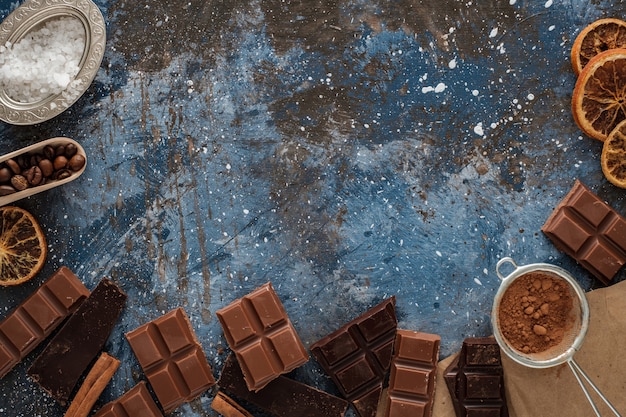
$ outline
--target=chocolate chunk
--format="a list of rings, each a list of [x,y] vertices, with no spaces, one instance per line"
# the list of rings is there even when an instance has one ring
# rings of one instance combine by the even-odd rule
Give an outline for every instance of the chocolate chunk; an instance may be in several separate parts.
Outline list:
[[[166,414],[169,413],[182,404],[195,398],[215,384],[215,380],[204,353],[198,341],[185,312],[182,308],[178,308],[128,333],[126,337]]]
[[[360,417],[375,417],[384,381],[390,366],[397,325],[395,310],[395,297],[391,297],[312,345],[310,349],[312,353],[323,368],[332,378],[342,395],[349,400]]]
[[[125,304],[127,296],[120,288],[111,281],[104,277],[92,292],[54,337],[28,370],[30,377],[42,387],[50,396],[63,405],[68,401],[80,377],[99,353],[107,340]]]
[[[444,378],[449,390],[457,417],[509,417],[505,392],[503,372],[500,357],[500,349],[493,337],[488,338],[468,338],[464,340],[461,351],[457,357],[451,362],[444,372]]]
[[[9,371],[46,338],[80,305],[89,294],[88,290],[70,269],[66,267],[61,267],[45,282],[0,323],[0,378],[4,377]]]
[[[227,342],[236,355],[245,377],[249,390],[258,391],[279,375],[286,373],[307,362],[309,357],[279,298],[269,282],[247,295],[216,312],[222,326]]]
[[[432,415],[436,371],[439,354],[440,336],[431,334],[398,329],[394,345],[395,354],[392,360],[386,412],[385,417],[411,417],[415,416],[428,417]]]
[[[94,417],[164,417],[151,396],[146,386],[145,382],[142,381],[122,396],[116,400],[109,403],[104,406],[96,413]]]
[[[234,355],[228,356],[217,384],[221,389],[241,399],[251,403],[278,417],[343,417],[350,405],[347,401],[282,375],[274,379],[258,392],[250,391],[247,386],[243,373]]]
[[[626,220],[603,201],[581,182],[577,180],[571,190],[559,204],[543,226],[542,230],[558,249],[572,257],[580,264],[606,285],[608,285],[626,261]]]

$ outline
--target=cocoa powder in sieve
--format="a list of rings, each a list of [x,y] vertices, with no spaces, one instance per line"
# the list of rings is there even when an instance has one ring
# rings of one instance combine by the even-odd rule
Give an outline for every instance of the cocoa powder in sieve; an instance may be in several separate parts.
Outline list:
[[[571,314],[573,306],[573,298],[568,285],[566,281],[549,273],[538,271],[533,271],[518,277],[506,290],[502,298],[498,309],[499,325],[502,334],[512,347],[523,353],[539,353],[557,345],[562,341],[565,333],[574,325],[575,319]]]

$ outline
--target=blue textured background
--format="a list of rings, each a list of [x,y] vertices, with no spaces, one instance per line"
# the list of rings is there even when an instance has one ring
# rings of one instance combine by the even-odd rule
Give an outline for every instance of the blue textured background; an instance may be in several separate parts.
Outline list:
[[[122,334],[176,307],[185,307],[217,377],[228,350],[214,311],[271,280],[306,346],[383,299],[395,294],[400,327],[442,335],[442,358],[457,350],[465,337],[490,335],[489,313],[499,281],[494,268],[500,258],[511,255],[518,263],[551,262],[571,270],[586,290],[601,285],[569,258],[556,250],[539,229],[578,177],[621,213],[626,214],[625,191],[613,187],[603,177],[600,166],[601,143],[583,136],[571,118],[570,101],[575,79],[568,56],[576,34],[594,19],[623,16],[623,3],[611,1],[301,0],[204,1],[194,0],[146,1],[98,0],[107,25],[107,48],[102,66],[92,86],[72,108],[50,121],[29,128],[0,124],[0,154],[60,134],[78,140],[88,152],[89,164],[83,177],[63,187],[17,202],[38,217],[48,238],[49,256],[42,274],[18,288],[0,288],[0,314],[4,317],[60,265],[70,266],[91,290],[102,276],[110,277],[129,294],[128,306],[105,349],[123,362],[98,404],[112,400],[145,377]],[[0,382],[0,416],[63,416],[63,411],[25,376],[40,347]],[[176,410],[173,416],[215,416],[210,407],[213,390]],[[293,376],[330,391],[334,390],[313,359]],[[0,16],[5,17],[18,3],[0,0]]]

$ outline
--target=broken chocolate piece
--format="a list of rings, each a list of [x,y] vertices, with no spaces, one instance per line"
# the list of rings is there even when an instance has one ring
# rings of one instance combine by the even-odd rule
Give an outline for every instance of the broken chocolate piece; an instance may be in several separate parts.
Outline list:
[[[500,356],[500,348],[493,337],[488,338],[466,338],[463,343],[461,351],[457,357],[451,362],[444,372],[444,378],[449,390],[457,417],[509,417],[505,392],[503,372]]]
[[[393,351],[393,343],[396,335],[397,321],[395,311],[395,297],[391,297],[312,345],[310,349],[312,353],[323,368],[332,378],[342,395],[350,401],[360,417],[374,417],[376,412],[382,391],[384,381],[389,370]]]
[[[227,342],[236,355],[241,367],[250,390],[258,391],[277,376],[286,373],[307,362],[309,357],[278,296],[269,282],[247,295],[216,312],[222,326]]]
[[[53,338],[45,349],[36,359],[28,371],[28,375],[36,382],[53,398],[63,406],[68,402],[79,379],[104,346],[125,304],[127,296],[117,285],[104,277],[88,297]]]
[[[435,385],[436,368],[439,356],[440,336],[426,333],[398,329],[394,346],[394,356],[392,361],[386,412],[385,417],[430,417],[432,413]]]
[[[221,389],[239,398],[255,405],[278,417],[343,417],[350,405],[347,401],[282,375],[277,377],[258,392],[250,391],[247,386],[241,369],[234,355],[229,355],[222,370],[218,384]]]
[[[578,179],[570,191],[559,204],[542,227],[542,231],[552,241],[556,248],[570,256],[602,282],[606,285],[610,284],[615,275],[626,262],[626,220],[582,183]]]
[[[116,400],[109,403],[104,406],[96,413],[94,417],[163,417],[163,415],[154,401],[143,380],[134,387]]]
[[[168,414],[180,405],[197,397],[216,383],[204,353],[198,341],[185,312],[182,308],[178,308],[126,334],[127,339],[166,414]]]
[[[64,266],[59,269],[0,323],[0,378],[4,377],[8,372],[56,329],[84,300],[89,295],[89,291],[70,269]]]

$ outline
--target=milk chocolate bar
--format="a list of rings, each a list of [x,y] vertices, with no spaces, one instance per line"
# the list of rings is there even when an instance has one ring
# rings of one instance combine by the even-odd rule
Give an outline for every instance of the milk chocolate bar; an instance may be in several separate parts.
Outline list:
[[[104,278],[52,339],[48,345],[34,362],[28,371],[29,376],[36,382],[53,398],[63,406],[68,401],[79,379],[104,346],[125,304],[127,296],[117,285],[108,279]]]
[[[391,297],[312,345],[310,349],[315,358],[334,381],[342,395],[349,400],[360,417],[375,417],[384,382],[390,367],[397,324],[395,309],[395,297]]]
[[[142,381],[119,398],[105,405],[96,413],[94,417],[163,417],[163,415],[154,401],[144,382]]]
[[[461,351],[457,357],[451,362],[444,372],[444,379],[449,390],[457,417],[509,417],[505,392],[503,372],[500,355],[500,348],[493,337],[488,338],[468,338],[464,340]]]
[[[0,378],[4,377],[7,373],[29,353],[52,333],[84,300],[89,295],[89,291],[69,268],[62,266],[32,294],[25,300],[0,323]]]
[[[242,369],[245,379],[250,390],[258,391],[279,375],[286,373],[307,362],[309,357],[277,294],[269,282],[247,295],[215,312],[223,328],[225,337],[230,347],[236,355]]]
[[[127,339],[151,385],[165,413],[168,414],[183,403],[190,401],[198,396],[216,383],[204,353],[198,341],[185,312],[182,308],[178,308],[126,334]]]
[[[398,329],[394,345],[394,355],[392,360],[385,417],[430,417],[432,413],[435,387],[435,379],[441,338],[437,335]]]
[[[604,202],[580,181],[576,180],[574,186],[556,208],[541,229],[553,243],[556,248],[570,256],[607,286],[626,261],[626,220],[611,207]]]
[[[244,376],[235,356],[231,354],[226,361],[218,381],[218,386],[223,390],[239,398],[257,406],[277,417],[343,417],[350,405],[347,401],[282,375],[277,377],[258,392],[250,391],[247,386]]]

